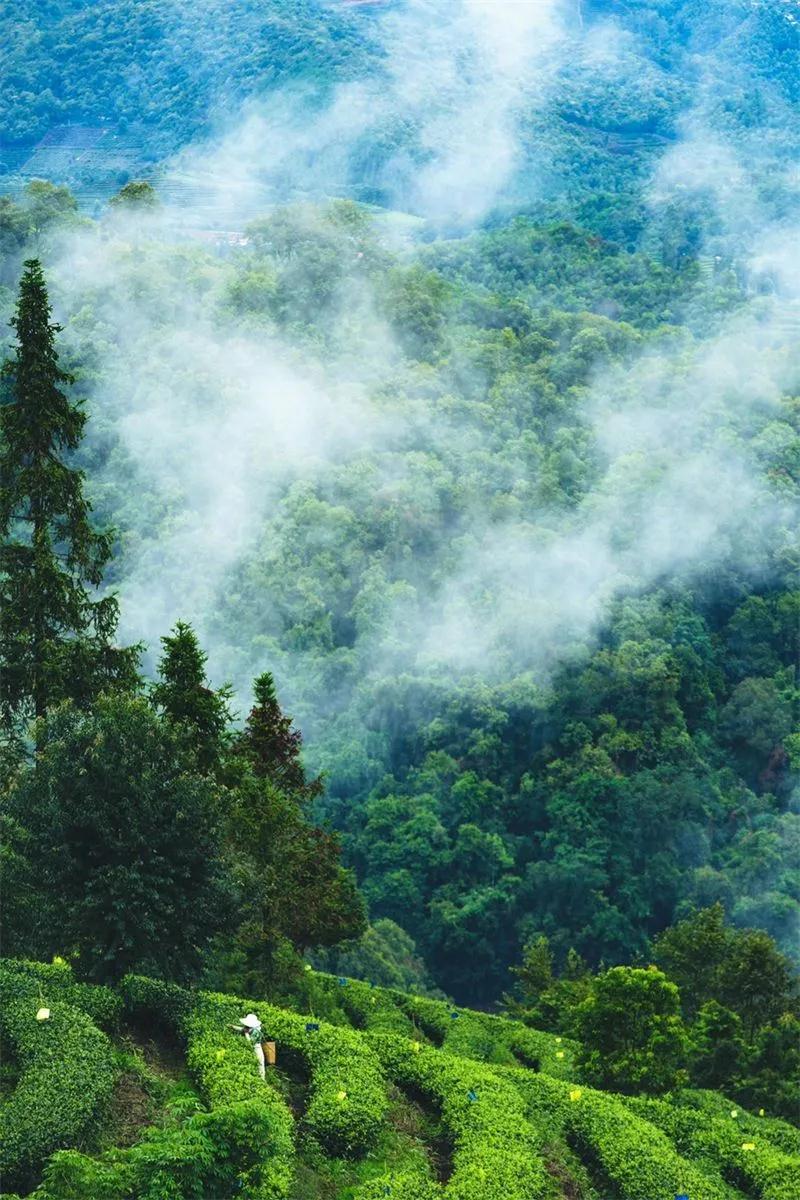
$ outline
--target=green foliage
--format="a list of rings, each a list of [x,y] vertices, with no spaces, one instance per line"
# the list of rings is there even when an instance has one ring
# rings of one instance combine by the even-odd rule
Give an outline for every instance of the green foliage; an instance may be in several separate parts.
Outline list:
[[[419,1089],[441,1106],[442,1122],[453,1142],[453,1171],[445,1193],[454,1200],[471,1200],[480,1196],[487,1200],[529,1200],[546,1194],[546,1178],[537,1137],[525,1116],[524,1105],[516,1089],[494,1074],[491,1069],[390,1034],[376,1033],[369,1037],[390,1077],[404,1086]]]
[[[340,993],[340,1002],[354,1025],[358,1028],[374,1032],[389,1032],[411,1037],[415,1031],[411,1019],[403,1010],[393,997],[382,988],[372,987],[365,983],[342,976],[328,980],[330,988]]]
[[[424,1176],[405,1172],[388,1174],[359,1187],[355,1193],[355,1200],[383,1200],[388,1196],[395,1196],[405,1200],[440,1200],[442,1193],[439,1185]]]
[[[684,1159],[651,1124],[626,1111],[622,1101],[586,1090],[577,1100],[570,1102],[567,1120],[568,1139],[587,1160],[597,1164],[602,1175],[629,1200],[651,1200],[654,1196],[687,1194],[698,1200],[723,1200],[727,1193],[724,1184]]]
[[[689,1032],[692,1082],[702,1088],[723,1088],[733,1079],[739,1077],[745,1059],[745,1045],[740,1017],[715,1001],[708,1001],[700,1010],[694,1023]]]
[[[435,990],[425,965],[418,953],[415,942],[403,928],[389,918],[380,918],[370,924],[360,938],[327,950],[314,951],[310,956],[311,965],[334,976],[366,980],[382,987],[426,995]]]
[[[88,713],[67,705],[54,711],[40,730],[40,754],[16,780],[6,805],[28,826],[31,858],[36,862],[42,892],[61,901],[45,932],[47,953],[77,953],[83,971],[95,980],[116,979],[134,968],[171,978],[189,977],[197,968],[202,948],[225,922],[228,904],[221,882],[214,789],[186,760],[181,737],[162,722],[143,700],[121,696],[103,696]]]
[[[761,1130],[752,1133],[753,1121],[749,1122],[750,1130],[746,1133],[739,1109],[734,1105],[725,1116],[712,1117],[689,1109],[678,1109],[657,1101],[646,1101],[637,1108],[650,1122],[668,1135],[682,1154],[703,1164],[712,1163],[729,1182],[750,1194],[754,1194],[766,1200],[788,1200],[795,1195],[800,1176],[800,1158],[783,1152],[768,1141]]]
[[[146,179],[127,182],[114,197],[109,200],[109,207],[115,210],[132,211],[152,210],[159,207],[158,193]]]
[[[22,959],[2,958],[0,962],[0,970],[18,972],[45,985],[49,994],[55,994],[64,1002],[87,1014],[97,1026],[109,1032],[113,1032],[118,1028],[122,1007],[122,1001],[119,995],[108,987],[87,984],[75,981],[70,965],[62,960],[47,964]]]
[[[112,550],[112,534],[95,532],[90,521],[91,506],[83,493],[84,474],[68,464],[83,436],[86,416],[64,389],[75,380],[60,367],[54,338],[61,327],[51,322],[51,309],[41,262],[32,258],[25,263],[12,327],[17,337],[13,357],[6,361],[1,372],[9,382],[0,410],[0,718],[6,734],[22,729],[31,716],[42,718],[48,706],[69,697],[85,705],[105,687],[135,684],[138,649],[119,650],[112,645],[119,608],[113,595],[94,600],[90,594],[100,583]]]
[[[47,987],[26,974],[0,969],[0,1031],[11,1047],[21,1069],[14,1093],[0,1106],[0,1173],[8,1186],[30,1187],[44,1160],[56,1148],[80,1142],[89,1137],[110,1096],[115,1076],[111,1045],[86,1014],[59,999],[50,1000]],[[47,1019],[37,1020],[37,1012],[50,1009]]]
[[[717,1092],[686,1090],[663,1099],[614,1096],[554,1074],[543,1060],[540,1070],[530,1069],[534,1040],[573,1051],[568,1042],[516,1022],[386,990],[305,972],[315,986],[323,986],[339,997],[358,1028],[348,1030],[289,1010],[225,994],[191,993],[164,981],[129,976],[120,987],[128,1014],[145,1027],[171,1028],[187,1046],[187,1061],[210,1107],[208,1112],[184,1109],[180,1119],[143,1131],[137,1144],[92,1157],[84,1151],[60,1149],[49,1160],[34,1200],[195,1200],[236,1193],[248,1200],[278,1200],[293,1194],[293,1178],[329,1183],[354,1200],[393,1194],[419,1200],[443,1196],[466,1200],[529,1200],[554,1196],[551,1173],[572,1181],[589,1196],[614,1193],[635,1200],[686,1193],[701,1200],[730,1200],[742,1192],[762,1200],[793,1200],[800,1169],[800,1130],[768,1116],[754,1116]],[[440,1115],[438,1128],[452,1151],[452,1170],[444,1186],[434,1182],[425,1157],[409,1144],[391,1148],[381,1132],[390,1114],[386,1093],[387,1079],[433,1106]],[[39,987],[64,988],[72,976],[65,964],[20,963],[0,972],[0,984],[35,1011]],[[278,1062],[261,1081],[251,1046],[231,1027],[251,1008],[261,1016],[265,1036],[278,1042]],[[296,1077],[300,1063],[309,1079],[300,1141],[294,1146],[292,1114],[285,1101],[286,1067]],[[440,1049],[427,1044],[401,1010],[420,1008],[420,1019],[442,1042]],[[527,1067],[502,1065],[495,1048],[513,1045]],[[364,1160],[347,1171],[340,1155]],[[492,1062],[486,1059],[489,1043],[495,1046]]]
[[[206,654],[200,648],[197,637],[189,625],[179,621],[171,634],[162,638],[163,654],[158,666],[159,678],[151,691],[152,701],[170,723],[183,733],[188,745],[196,755],[198,764],[203,770],[208,771],[218,766],[231,716],[228,704],[232,689],[225,687],[215,692],[209,688],[205,673]]]
[[[261,1081],[252,1049],[241,1036],[231,1031],[229,1016],[235,1007],[226,996],[221,1003],[204,994],[184,1022],[187,1044],[187,1062],[211,1105],[213,1120],[206,1125],[212,1138],[219,1138],[221,1151],[232,1137],[239,1152],[230,1154],[248,1195],[261,1200],[277,1200],[287,1194],[293,1175],[293,1117],[284,1100],[276,1090]],[[253,1165],[250,1171],[245,1170],[242,1161],[242,1148],[247,1150],[246,1157]]]
[[[182,1031],[186,1020],[194,1005],[193,994],[177,984],[134,974],[127,974],[118,984],[127,1015],[139,1021],[154,1021],[172,1032]]]
[[[796,1010],[799,998],[797,980],[791,963],[765,931],[735,929],[725,924],[724,908],[718,903],[708,908],[695,912],[660,935],[655,941],[654,954],[656,960],[679,986],[686,1011],[691,1014],[712,998],[726,1005],[742,1019],[748,1037],[752,1039],[757,1030],[785,1013]]]
[[[306,0],[271,0],[266,6],[243,0],[230,4],[212,0],[203,7],[203,36],[198,40],[196,21],[164,0],[122,0],[89,8],[58,5],[36,0],[21,22],[3,18],[2,35],[13,65],[0,112],[0,125],[13,141],[38,139],[54,124],[85,121],[93,125],[111,119],[144,143],[142,157],[152,159],[154,146],[167,153],[206,129],[210,107],[224,82],[231,104],[286,78],[312,81],[335,72],[349,73],[363,43],[357,26],[345,10],[334,10],[323,24],[315,5]],[[72,71],[63,54],[66,45],[80,53],[81,71]],[[131,70],[141,82],[138,88],[130,87]]]
[[[330,1154],[357,1156],[366,1152],[375,1144],[387,1110],[386,1087],[378,1061],[370,1048],[355,1031],[334,1026],[253,1001],[238,1000],[228,995],[203,993],[198,1011],[202,1020],[214,1021],[219,1036],[223,1036],[225,1027],[235,1023],[245,1011],[254,1011],[261,1018],[266,1038],[277,1041],[279,1047],[299,1055],[310,1071],[309,1098],[304,1121],[308,1130]],[[319,1024],[319,1029],[307,1029],[308,1024]]]
[[[234,753],[246,758],[259,778],[267,778],[277,787],[288,792],[300,800],[311,801],[323,791],[322,779],[307,781],[301,758],[302,738],[300,731],[292,728],[292,718],[283,713],[278,702],[273,677],[268,671],[255,678],[253,686],[255,702],[246,719],[244,727],[233,748]]]
[[[680,1015],[680,998],[677,986],[655,967],[645,969],[616,967],[596,978],[589,996],[579,1006],[577,1017],[582,1046],[579,1055],[579,1065],[588,1082],[601,1087],[622,1092],[667,1092],[685,1080],[686,1034]]]

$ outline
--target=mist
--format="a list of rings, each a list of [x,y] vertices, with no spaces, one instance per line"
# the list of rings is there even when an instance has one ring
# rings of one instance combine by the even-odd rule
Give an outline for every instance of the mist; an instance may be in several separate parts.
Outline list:
[[[338,85],[327,98],[292,89],[249,103],[218,137],[186,149],[170,166],[167,179],[203,178],[206,192],[199,208],[169,202],[158,217],[108,221],[68,237],[53,266],[54,291],[67,342],[79,357],[88,340],[104,346],[88,380],[93,438],[116,445],[94,482],[97,500],[131,498],[110,514],[122,532],[113,585],[121,597],[123,638],[147,643],[150,670],[162,636],[179,617],[193,622],[208,650],[213,680],[232,679],[242,698],[254,673],[269,666],[306,715],[324,689],[327,710],[349,704],[351,683],[324,681],[303,648],[281,645],[282,614],[265,594],[259,632],[229,627],[222,596],[238,588],[253,561],[280,557],[287,507],[303,492],[335,502],[343,477],[370,456],[371,502],[401,495],[436,522],[438,501],[407,456],[416,447],[442,453],[454,478],[481,438],[477,428],[414,400],[387,405],[382,391],[402,375],[402,355],[369,280],[350,278],[338,300],[336,351],[231,316],[228,298],[238,261],[248,248],[203,256],[189,236],[216,211],[219,227],[241,230],[245,219],[281,200],[348,195],[359,154],[391,124],[411,129],[407,151],[384,156],[378,167],[379,192],[416,222],[377,222],[378,238],[409,263],[437,232],[464,233],[489,218],[522,162],[532,160],[524,114],[545,103],[564,68],[615,76],[648,65],[634,35],[610,20],[581,26],[573,4],[414,1],[377,18],[381,66],[374,78]],[[355,633],[357,671],[375,678],[397,669],[499,680],[525,670],[545,685],[554,669],[592,644],[615,599],[673,579],[690,585],[703,574],[734,569],[747,579],[764,578],[779,533],[796,523],[798,513],[777,501],[765,482],[763,458],[781,432],[780,399],[797,377],[798,353],[789,313],[800,300],[800,269],[796,249],[798,180],[781,167],[793,203],[778,218],[758,197],[766,150],[752,163],[711,119],[707,92],[679,118],[677,138],[654,160],[646,195],[653,230],[678,195],[701,191],[708,209],[706,254],[738,241],[735,267],[754,297],[703,340],[669,334],[596,369],[580,403],[586,435],[596,447],[597,477],[569,516],[550,508],[497,520],[476,504],[468,528],[440,560],[419,559],[395,588],[382,621]],[[367,571],[360,560],[340,566],[366,604],[375,570],[392,582],[391,568],[378,557]],[[540,194],[536,170],[526,176],[531,201]],[[703,72],[709,80],[717,67],[712,50]],[[519,480],[529,482],[530,464],[518,463]]]

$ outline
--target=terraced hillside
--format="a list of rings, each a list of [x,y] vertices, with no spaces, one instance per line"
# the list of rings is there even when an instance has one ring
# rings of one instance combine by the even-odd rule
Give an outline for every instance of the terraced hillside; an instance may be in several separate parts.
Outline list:
[[[0,1118],[0,1162],[8,1200],[25,1194],[38,1200],[205,1200],[233,1196],[262,1200],[379,1200],[525,1200],[566,1197],[576,1200],[668,1200],[685,1195],[694,1200],[794,1200],[800,1192],[800,1129],[765,1115],[753,1116],[712,1092],[687,1091],[658,1099],[616,1096],[582,1085],[575,1063],[576,1045],[506,1019],[307,970],[299,984],[297,1010],[223,993],[189,992],[161,981],[128,975],[116,990],[79,984],[66,963],[43,964],[6,960],[0,972],[1,1030],[6,1052]],[[278,1063],[261,1082],[253,1053],[230,1025],[252,1009],[278,1047]]]

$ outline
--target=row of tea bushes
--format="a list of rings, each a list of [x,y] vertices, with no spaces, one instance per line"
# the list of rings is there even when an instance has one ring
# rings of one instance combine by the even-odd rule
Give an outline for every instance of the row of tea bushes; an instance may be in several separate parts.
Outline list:
[[[200,1010],[206,1012],[212,1007],[221,1032],[250,1010],[261,1018],[265,1037],[278,1043],[278,1053],[288,1050],[304,1061],[310,1076],[309,1097],[305,1115],[305,1127],[329,1155],[358,1157],[373,1148],[381,1131],[388,1107],[386,1084],[380,1065],[374,1053],[361,1035],[351,1028],[336,1026],[251,1000],[241,1000],[226,994],[200,993]]]
[[[109,1032],[117,1031],[122,1010],[122,1001],[120,996],[110,988],[75,981],[71,966],[66,961],[57,959],[50,963],[39,963],[28,960],[10,959],[0,959],[0,969],[16,973],[41,985],[48,995],[54,997],[86,1013],[98,1027]]]
[[[319,975],[330,991],[335,993],[338,1002],[356,1028],[379,1032],[388,1032],[406,1036],[415,1036],[413,1023],[390,991],[358,980]]]
[[[0,1175],[5,1187],[30,1188],[48,1155],[60,1147],[74,1145],[87,1138],[101,1117],[113,1089],[116,1075],[112,1045],[87,1014],[59,999],[51,999],[48,985],[24,973],[0,968],[0,1030],[21,1071],[15,1089],[0,1108]]]
[[[625,1103],[634,1112],[644,1117],[667,1135],[681,1153],[701,1164],[706,1172],[712,1167],[733,1185],[763,1200],[796,1200],[800,1193],[800,1156],[788,1154],[773,1144],[764,1133],[752,1131],[752,1124],[734,1104],[724,1116],[712,1116],[687,1107],[677,1108],[662,1100],[646,1098],[628,1098]]]
[[[763,1108],[758,1115],[751,1114],[720,1093],[698,1089],[684,1089],[670,1097],[670,1103],[679,1108],[689,1108],[704,1115],[728,1118],[733,1111],[737,1113],[736,1119],[742,1132],[764,1138],[788,1154],[800,1157],[800,1129],[781,1118],[765,1115]]]
[[[528,1115],[536,1128],[553,1136],[563,1135],[580,1159],[603,1185],[630,1200],[651,1200],[655,1197],[687,1195],[693,1200],[727,1200],[731,1194],[718,1173],[705,1171],[681,1155],[662,1132],[648,1121],[631,1111],[622,1098],[525,1070],[513,1069],[504,1073],[526,1100]]]
[[[422,1046],[417,1042],[387,1034],[368,1035],[391,1079],[403,1088],[423,1094],[441,1110],[442,1124],[453,1144],[452,1173],[443,1193],[446,1200],[533,1200],[547,1194],[547,1179],[534,1130],[527,1118],[524,1103],[515,1087],[489,1066]]]

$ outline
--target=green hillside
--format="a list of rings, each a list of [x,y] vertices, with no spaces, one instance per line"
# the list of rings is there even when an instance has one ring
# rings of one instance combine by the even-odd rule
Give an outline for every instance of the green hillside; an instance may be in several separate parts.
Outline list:
[[[231,1195],[253,1200],[380,1200],[537,1200],[546,1198],[652,1200],[686,1194],[694,1200],[794,1200],[800,1180],[800,1131],[781,1120],[749,1113],[714,1092],[693,1091],[648,1100],[596,1090],[581,1081],[578,1045],[514,1021],[307,970],[291,1007],[214,992],[192,992],[142,976],[127,976],[115,990],[75,983],[69,966],[5,960],[0,975],[6,1094],[0,1113],[5,1200],[12,1200],[11,1188],[33,1200],[220,1200]],[[250,1010],[260,1016],[266,1036],[277,1043],[277,1064],[261,1082],[252,1050],[230,1027]]]

